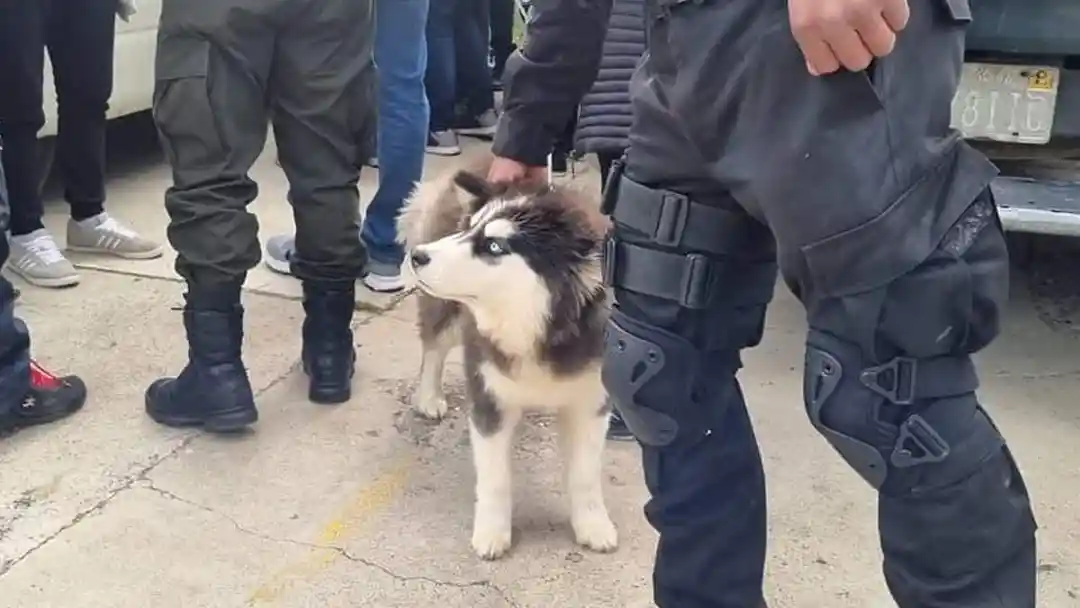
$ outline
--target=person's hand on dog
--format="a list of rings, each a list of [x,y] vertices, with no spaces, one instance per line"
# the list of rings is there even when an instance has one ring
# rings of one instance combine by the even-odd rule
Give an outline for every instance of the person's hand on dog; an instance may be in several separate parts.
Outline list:
[[[495,157],[489,170],[487,179],[491,184],[541,183],[547,179],[546,167],[529,166],[512,159],[500,157]]]
[[[907,25],[910,14],[908,0],[788,0],[789,18],[793,34],[805,58],[809,72],[816,76],[831,74],[843,67],[851,71],[864,71],[876,57],[883,57],[894,49],[897,34]]]

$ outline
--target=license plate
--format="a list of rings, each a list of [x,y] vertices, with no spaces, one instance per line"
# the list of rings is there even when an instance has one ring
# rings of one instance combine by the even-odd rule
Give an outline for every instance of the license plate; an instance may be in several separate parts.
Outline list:
[[[952,125],[967,138],[1011,143],[1034,144],[1045,144],[1051,139],[1059,80],[1059,70],[1054,67],[968,63],[963,66],[962,77],[951,110]]]

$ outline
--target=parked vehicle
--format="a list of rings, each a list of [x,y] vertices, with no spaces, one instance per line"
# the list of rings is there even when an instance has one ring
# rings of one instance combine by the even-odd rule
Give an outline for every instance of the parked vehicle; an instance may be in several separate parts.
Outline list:
[[[110,119],[129,115],[148,110],[152,107],[157,28],[161,9],[161,0],[139,0],[138,10],[128,22],[117,19],[117,26],[114,59],[114,84],[108,114]],[[52,137],[56,135],[57,125],[57,113],[56,98],[51,64],[46,53],[43,94],[46,123],[39,133],[42,162],[42,180],[46,177],[51,164],[53,148]]]
[[[992,184],[1006,230],[1029,233],[1080,236],[1080,3],[1075,0],[970,0],[973,21],[968,30],[966,58],[962,81],[952,107],[953,125],[998,165],[1002,175]],[[955,10],[968,11],[969,0],[944,0]]]

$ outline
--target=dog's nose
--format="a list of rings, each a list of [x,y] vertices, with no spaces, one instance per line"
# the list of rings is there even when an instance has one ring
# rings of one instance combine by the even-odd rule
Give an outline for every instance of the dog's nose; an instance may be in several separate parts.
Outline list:
[[[417,249],[413,251],[410,257],[411,265],[415,268],[420,268],[426,265],[430,262],[430,256],[422,250]]]

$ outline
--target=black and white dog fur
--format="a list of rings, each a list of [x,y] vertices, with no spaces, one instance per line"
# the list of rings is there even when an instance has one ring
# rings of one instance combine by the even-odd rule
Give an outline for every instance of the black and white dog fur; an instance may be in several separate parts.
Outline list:
[[[445,358],[453,345],[462,344],[467,390],[471,402],[470,433],[476,476],[476,494],[472,546],[480,557],[494,560],[510,550],[512,539],[511,457],[515,430],[527,410],[556,414],[566,468],[572,527],[578,544],[603,553],[616,549],[619,535],[607,512],[602,489],[602,457],[609,414],[601,378],[603,331],[610,309],[601,274],[601,254],[608,223],[597,207],[576,191],[556,187],[512,188],[494,186],[484,180],[489,158],[472,171],[460,171],[419,185],[398,220],[398,235],[408,251],[404,269],[419,291],[419,331],[424,349],[414,407],[424,416],[438,420],[448,412],[442,385]]]

